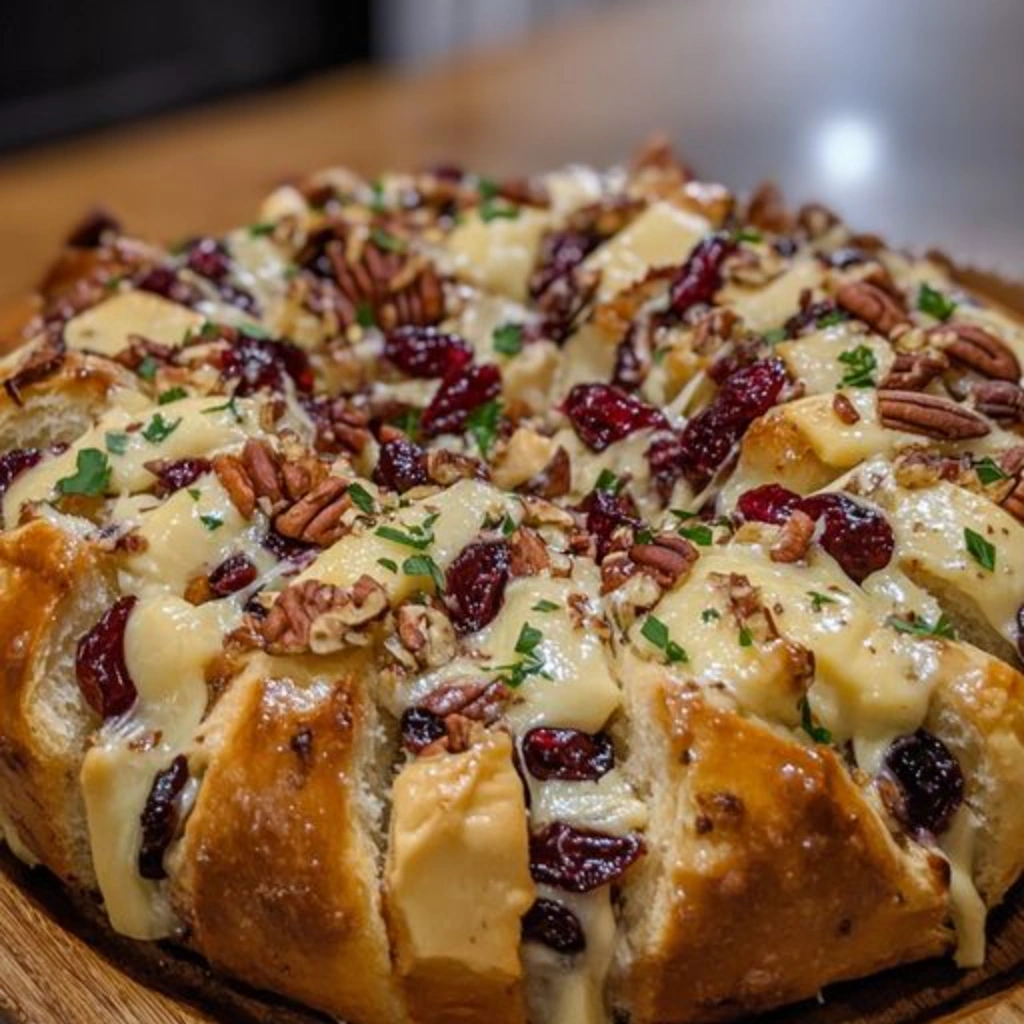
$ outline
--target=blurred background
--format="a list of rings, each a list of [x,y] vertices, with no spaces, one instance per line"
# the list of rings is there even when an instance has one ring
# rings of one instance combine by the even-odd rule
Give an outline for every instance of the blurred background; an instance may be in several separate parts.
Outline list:
[[[942,247],[956,258],[1024,279],[1024,4],[1018,0],[534,0],[180,0],[171,7],[115,0],[4,0],[0,6],[0,299],[18,294],[35,281],[68,226],[96,201],[115,209],[129,230],[166,239],[253,219],[260,196],[280,180],[324,164],[345,163],[367,173],[446,160],[494,173],[535,170],[573,160],[606,164],[624,159],[653,130],[666,132],[700,173],[744,190],[771,175],[793,200],[819,198],[865,230],[875,230],[897,243]]]

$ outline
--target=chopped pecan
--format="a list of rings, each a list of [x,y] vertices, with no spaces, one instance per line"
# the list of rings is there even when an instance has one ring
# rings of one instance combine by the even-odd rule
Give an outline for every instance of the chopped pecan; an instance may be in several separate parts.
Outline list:
[[[1003,499],[1001,503],[1002,507],[1020,521],[1024,523],[1024,477],[1018,478],[1009,492]]]
[[[925,393],[900,390],[878,392],[878,411],[882,425],[889,428],[927,436],[938,440],[955,441],[981,437],[990,433],[991,427],[982,416],[948,399]]]
[[[396,617],[398,637],[404,647],[413,657],[418,665],[428,668],[438,667],[450,661],[456,651],[456,639],[451,621],[442,610],[428,605],[406,604],[399,609]]]
[[[63,363],[66,356],[66,346],[62,332],[52,329],[48,329],[45,336],[31,346],[13,374],[4,380],[3,385],[7,394],[14,403],[22,405],[21,390],[48,377],[57,372]]]
[[[771,547],[770,556],[772,561],[784,563],[797,562],[805,556],[811,542],[815,527],[815,520],[801,510],[795,509],[782,526],[777,542]]]
[[[902,351],[897,353],[889,372],[879,385],[880,389],[892,390],[923,391],[935,379],[949,368],[949,361],[943,352],[932,349],[923,349],[915,352]]]
[[[256,509],[256,492],[243,463],[239,457],[229,454],[221,454],[213,457],[212,464],[219,481],[237,510],[246,519],[251,518]]]
[[[841,307],[870,326],[880,334],[887,336],[896,328],[911,323],[905,309],[893,296],[874,284],[863,281],[855,281],[842,285],[836,296],[836,300]]]
[[[513,577],[537,576],[551,565],[547,547],[540,535],[529,527],[522,526],[515,530],[509,539],[510,555],[510,572]]]
[[[975,383],[972,388],[972,392],[977,410],[987,416],[1000,422],[1009,423],[1021,422],[1024,418],[1024,390],[1018,385],[1005,380],[989,380]]]
[[[629,548],[628,555],[642,570],[652,576],[662,589],[671,589],[688,573],[699,557],[697,550],[689,541],[670,531],[665,531],[655,535],[651,543],[634,544]]]
[[[439,486],[446,487],[462,479],[487,479],[488,473],[486,465],[479,459],[442,448],[429,450],[426,460],[426,472],[431,481]]]
[[[788,234],[794,228],[794,218],[785,205],[782,193],[778,186],[772,181],[764,181],[756,188],[749,201],[746,212],[747,219],[756,229],[781,234]]]
[[[1021,373],[1020,364],[1010,347],[998,337],[980,327],[971,324],[949,323],[935,327],[928,331],[929,338],[936,344],[940,345],[948,355],[959,363],[986,377],[1017,383],[1020,379]]]
[[[379,583],[367,575],[362,575],[351,588],[344,588],[314,580],[309,580],[289,586],[279,596],[258,628],[267,648],[274,653],[329,653],[350,645],[359,645],[366,642],[361,630],[388,612],[387,593]]]
[[[552,499],[565,496],[571,488],[571,465],[568,453],[563,446],[558,446],[548,464],[538,473],[525,482],[521,488],[525,492],[546,499]]]
[[[601,563],[601,594],[605,595],[617,590],[640,571],[639,566],[631,559],[627,551],[615,551],[608,554]]]
[[[512,693],[501,681],[488,682],[481,679],[468,682],[443,685],[433,691],[420,703],[419,707],[443,718],[453,714],[459,714],[468,719],[490,725],[499,720]]]
[[[338,477],[329,476],[285,511],[277,515],[274,521],[275,528],[282,536],[326,547],[334,543],[346,532],[345,514],[354,506],[348,492],[349,481]]]
[[[797,224],[802,229],[809,239],[814,240],[823,236],[834,227],[840,223],[838,216],[832,211],[820,203],[809,203],[802,206],[797,213]]]
[[[861,418],[859,412],[847,395],[837,391],[833,397],[832,405],[833,410],[837,417],[844,423],[848,425],[852,425],[858,422]]]

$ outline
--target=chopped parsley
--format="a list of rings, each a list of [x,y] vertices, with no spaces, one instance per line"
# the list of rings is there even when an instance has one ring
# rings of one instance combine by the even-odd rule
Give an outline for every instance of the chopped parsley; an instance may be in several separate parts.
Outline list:
[[[990,572],[994,571],[996,560],[996,548],[980,534],[969,528],[964,528],[964,539],[967,550],[974,560],[984,569]]]
[[[678,527],[676,532],[681,536],[700,546],[711,546],[713,542],[713,533],[712,528],[704,524],[690,526],[682,525]]]
[[[201,514],[199,518],[203,525],[208,531],[212,532],[218,529],[223,525],[224,521],[222,516],[215,513],[209,514]]]
[[[675,641],[670,638],[668,628],[664,622],[653,615],[649,614],[646,618],[641,628],[641,634],[646,640],[663,653],[670,664],[687,662],[689,658],[685,649]]]
[[[955,631],[945,614],[941,614],[938,620],[934,623],[930,623],[923,619],[916,618],[903,618],[891,614],[885,622],[899,633],[909,634],[924,637],[932,637],[948,639],[955,639]]]
[[[382,179],[376,179],[370,183],[371,194],[370,207],[372,211],[379,213],[385,212],[386,208],[386,204],[384,194],[384,185]]]
[[[405,575],[412,576],[429,576],[433,582],[437,593],[443,593],[445,583],[445,578],[438,565],[430,555],[421,554],[407,557],[402,564],[402,570]]]
[[[415,440],[419,434],[420,422],[422,414],[422,410],[415,408],[409,408],[404,410],[396,416],[393,422],[396,427],[404,432],[410,439]]]
[[[837,325],[845,322],[850,318],[844,310],[836,309],[828,312],[817,318],[815,326],[819,329],[823,329]]]
[[[829,744],[832,740],[832,735],[830,731],[816,722],[813,717],[808,699],[805,695],[800,701],[799,706],[801,714],[801,727],[811,738],[816,743]]]
[[[847,368],[840,382],[842,386],[862,388],[875,386],[874,374],[877,369],[877,360],[874,352],[867,345],[860,345],[853,349],[842,352],[837,359]]]
[[[654,541],[654,535],[652,530],[645,525],[634,531],[634,543],[644,545],[651,545]]]
[[[519,353],[523,346],[523,329],[521,324],[507,323],[498,327],[493,331],[492,338],[494,350],[502,355],[513,356]]]
[[[837,603],[835,598],[813,590],[807,592],[810,597],[812,609],[816,612],[821,610],[824,605]]]
[[[720,620],[721,614],[717,609],[709,607],[702,610],[701,617],[703,623],[709,624]]]
[[[191,496],[194,501],[198,501],[201,496],[201,492],[199,488],[188,488],[187,493]]]
[[[201,411],[205,414],[211,414],[224,411],[228,411],[237,422],[242,422],[243,417],[236,404],[236,397],[233,393],[228,401],[220,405],[208,408]]]
[[[181,386],[176,386],[160,393],[158,397],[158,404],[163,405],[170,404],[188,397],[187,391]]]
[[[759,231],[749,228],[740,228],[733,232],[733,241],[738,243],[742,242],[759,243],[763,241],[763,236]]]
[[[76,458],[76,472],[70,476],[59,479],[56,485],[58,492],[63,495],[101,496],[107,490],[111,475],[111,469],[107,455],[98,449],[86,447],[78,452]]]
[[[387,558],[381,558],[376,561],[383,567],[393,573],[398,573],[398,565],[394,560]]]
[[[926,283],[921,283],[917,298],[917,306],[918,310],[931,316],[940,321],[945,321],[949,319],[957,307],[957,303],[946,296],[940,291],[931,287]]]
[[[368,301],[364,300],[357,305],[355,316],[357,324],[364,329],[375,328],[377,323],[372,305]]]
[[[159,411],[151,419],[142,430],[142,436],[151,443],[156,444],[161,443],[176,430],[182,421],[180,418],[171,422],[165,420]]]
[[[484,458],[488,457],[497,438],[498,430],[502,409],[500,399],[494,398],[473,409],[466,421],[468,431],[472,434]]]
[[[542,631],[524,622],[514,647],[514,652],[522,656],[521,660],[507,665],[496,666],[491,670],[501,673],[499,678],[512,688],[519,687],[529,676],[538,675],[550,679],[550,675],[545,670],[544,662],[537,649],[543,638]]]
[[[359,482],[352,482],[347,489],[347,494],[354,504],[363,512],[367,514],[373,514],[375,506],[373,497]]]
[[[127,433],[121,432],[106,432],[105,437],[105,445],[108,452],[117,455],[121,455],[126,452],[129,440]]]
[[[528,622],[524,622],[514,648],[516,653],[528,656],[534,656],[536,648],[543,638],[541,630],[531,626]]]
[[[496,196],[484,198],[478,209],[481,220],[487,223],[500,219],[517,219],[520,213],[520,207],[503,200]]]
[[[517,527],[515,520],[506,512],[500,523],[500,530],[504,537],[510,537],[515,531]]]
[[[739,629],[738,642],[741,647],[749,647],[753,645],[753,637],[751,632],[745,625]]]
[[[135,371],[140,378],[147,381],[153,381],[159,368],[159,364],[154,357],[147,355],[140,362]]]
[[[614,495],[620,493],[626,482],[609,469],[602,469],[595,484],[595,490],[609,493]]]
[[[407,244],[404,239],[398,237],[390,233],[379,227],[375,227],[371,231],[370,235],[371,239],[377,247],[383,250],[396,253],[404,253],[407,249]]]
[[[543,613],[549,613],[557,610],[560,606],[556,603],[546,599],[542,599],[532,606],[531,610]]]
[[[773,345],[780,343],[788,339],[787,330],[783,327],[776,327],[765,332],[762,337],[766,343]]]
[[[240,332],[251,338],[258,340],[270,340],[272,337],[270,331],[260,324],[252,323],[248,323],[240,327]]]
[[[990,457],[986,456],[976,463],[974,467],[975,472],[980,482],[986,486],[1008,479],[1009,475]]]
[[[248,226],[248,232],[251,237],[264,237],[273,234],[276,226],[274,222],[256,222]]]
[[[379,526],[374,533],[378,536],[418,551],[424,551],[434,542],[433,525],[438,520],[438,514],[434,513],[427,516],[422,523],[408,526],[405,531],[389,525]]]

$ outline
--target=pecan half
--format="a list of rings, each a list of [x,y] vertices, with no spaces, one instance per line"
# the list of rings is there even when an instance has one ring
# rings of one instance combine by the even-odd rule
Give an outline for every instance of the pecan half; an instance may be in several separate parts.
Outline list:
[[[493,724],[501,718],[505,705],[512,694],[503,682],[472,681],[464,683],[445,684],[432,692],[418,706],[444,719],[453,714],[459,714],[466,718],[488,725]]]
[[[885,427],[922,435],[938,440],[955,441],[983,437],[990,433],[991,427],[982,416],[945,398],[915,391],[891,390],[878,392],[878,410],[881,423]]]
[[[1024,478],[1018,478],[1013,487],[1001,502],[1002,507],[1020,521],[1024,523]]]
[[[256,506],[256,491],[240,458],[229,454],[221,454],[214,457],[212,464],[219,481],[237,510],[247,520],[253,516]]]
[[[977,410],[997,421],[1007,423],[1024,421],[1024,390],[1018,385],[1005,380],[989,380],[973,384],[972,392]]]
[[[426,605],[406,604],[399,609],[396,617],[398,637],[404,648],[412,655],[418,665],[428,668],[438,667],[450,661],[456,651],[455,633],[450,619],[441,609]]]
[[[629,558],[645,572],[652,576],[663,589],[671,589],[688,573],[699,557],[697,550],[690,542],[674,533],[666,531],[656,535],[650,544],[633,544],[628,550]]]
[[[796,508],[782,526],[777,542],[771,547],[770,556],[772,561],[783,563],[793,563],[803,558],[808,550],[815,528],[815,521],[803,511]]]
[[[910,322],[905,309],[894,297],[876,285],[863,281],[846,283],[837,292],[836,299],[840,306],[884,336],[888,336],[895,328]]]
[[[833,397],[832,406],[834,412],[840,421],[848,425],[852,425],[858,422],[861,418],[859,412],[847,395],[837,391]]]
[[[547,499],[552,499],[565,496],[569,492],[571,484],[571,465],[568,453],[564,447],[558,446],[552,458],[542,470],[522,484],[520,490]]]
[[[510,572],[513,577],[522,577],[538,575],[550,566],[550,559],[547,547],[540,535],[529,527],[521,526],[514,531],[509,540],[510,554]]]
[[[949,368],[949,360],[943,352],[927,349],[914,352],[898,352],[889,372],[879,385],[880,389],[893,390],[922,391],[935,379]]]
[[[282,536],[315,544],[324,547],[331,545],[345,533],[344,515],[353,505],[347,492],[350,481],[332,476],[324,480],[287,510],[278,514],[274,521],[275,528]]]
[[[1015,355],[1008,345],[995,335],[975,325],[950,323],[935,327],[928,331],[928,337],[943,348],[948,355],[959,363],[989,378],[1014,382],[1018,382],[1021,375],[1020,365]]]

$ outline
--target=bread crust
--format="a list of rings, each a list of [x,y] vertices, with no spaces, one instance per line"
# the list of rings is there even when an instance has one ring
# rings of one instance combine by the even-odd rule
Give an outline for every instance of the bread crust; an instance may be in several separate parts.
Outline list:
[[[364,683],[350,664],[333,676],[321,659],[289,659],[284,665],[261,657],[233,683],[205,725],[191,757],[193,773],[201,773],[201,788],[172,867],[174,903],[189,927],[191,941],[212,963],[255,986],[268,988],[358,1024],[383,1024],[404,1019],[391,966],[378,892],[376,852],[359,805],[366,746],[374,725]]]
[[[898,963],[940,953],[948,948],[945,863],[909,846],[900,849],[832,750],[802,745],[728,708],[714,706],[698,690],[666,682],[632,703],[634,714],[650,716],[649,728],[657,734],[663,775],[652,795],[651,854],[625,892],[627,919],[651,914],[652,923],[636,928],[617,986],[635,1022],[675,1022],[725,1019],[811,996],[829,982],[868,974]]]
[[[87,736],[97,719],[80,696],[72,677],[59,695],[44,692],[44,687],[55,682],[56,661],[67,655],[59,636],[61,624],[74,620],[73,604],[92,589],[90,604],[103,603],[106,589],[97,550],[73,535],[39,519],[9,533],[0,534],[0,630],[6,641],[0,684],[0,810],[17,839],[34,858],[69,883],[87,887],[96,885],[83,829],[84,809],[78,778]]]

